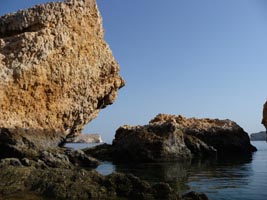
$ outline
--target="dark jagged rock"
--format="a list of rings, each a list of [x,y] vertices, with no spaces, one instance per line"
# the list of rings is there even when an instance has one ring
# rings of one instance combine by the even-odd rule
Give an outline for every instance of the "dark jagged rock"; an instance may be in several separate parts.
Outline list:
[[[67,199],[72,200],[80,199],[78,200],[89,199],[116,199],[120,198],[131,199],[180,199],[180,197],[172,190],[168,184],[162,183],[152,185],[132,175],[127,175],[118,173],[112,174],[106,177],[103,176],[94,171],[89,171],[81,169],[77,170],[63,169],[40,169],[32,167],[23,167],[25,166],[15,167],[7,164],[0,166],[1,171],[0,176],[1,181],[0,186],[0,195],[3,197],[12,197],[12,195],[20,193],[20,195],[34,193],[38,198],[45,197],[51,199]]]
[[[216,150],[212,147],[209,146],[197,138],[193,136],[184,135],[182,131],[175,126],[175,124],[167,122],[163,124],[150,125],[133,127],[127,126],[120,127],[116,132],[115,138],[112,145],[105,144],[90,148],[84,149],[84,152],[89,155],[97,158],[101,160],[104,160],[120,162],[130,162],[171,161],[189,159],[193,158],[216,157]]]
[[[160,124],[151,124],[144,126],[135,126],[137,127],[124,126],[120,127],[116,132],[115,138],[112,145],[113,153],[113,159],[117,161],[170,161],[186,159],[190,159],[195,156],[216,156],[216,150],[210,147],[203,142],[196,138],[189,138],[189,136],[185,136],[183,132],[173,123],[169,122]]]
[[[184,200],[208,200],[208,197],[203,193],[197,193],[193,191],[192,191],[188,193],[183,195],[182,198]]]
[[[99,161],[94,158],[87,155],[82,151],[80,150],[71,150],[71,149],[66,151],[66,155],[67,155],[71,163],[75,165],[75,166],[86,167],[94,168],[98,166],[100,163]]]
[[[104,143],[105,144],[98,145],[94,147],[83,149],[83,150],[85,153],[86,154],[96,158],[103,161],[112,161],[113,159],[113,150],[112,145]]]

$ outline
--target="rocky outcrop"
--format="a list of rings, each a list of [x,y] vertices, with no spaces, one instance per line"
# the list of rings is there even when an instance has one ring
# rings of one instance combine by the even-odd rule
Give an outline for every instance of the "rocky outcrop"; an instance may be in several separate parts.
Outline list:
[[[44,198],[49,199],[67,199],[72,200],[81,199],[79,200],[87,199],[141,199],[163,199],[176,200],[180,199],[193,200],[204,200],[205,194],[192,193],[192,192],[187,195],[180,196],[166,183],[162,183],[150,184],[130,174],[115,173],[105,177],[99,174],[95,171],[90,171],[82,169],[73,170],[69,169],[59,169],[43,168],[23,165],[20,160],[16,159],[4,160],[0,163],[0,177],[1,181],[0,186],[0,199],[26,199],[39,200]]]
[[[150,121],[148,125],[142,126],[121,126],[116,132],[112,145],[105,144],[84,150],[86,154],[93,156],[102,160],[111,160],[121,162],[141,162],[164,161],[190,159],[193,158],[195,159],[219,156],[240,155],[245,155],[250,153],[256,151],[255,147],[251,145],[248,134],[239,126],[235,122],[228,120],[186,118],[180,115],[178,116],[172,115],[160,114]]]
[[[112,145],[113,149],[113,160],[124,161],[128,160],[133,161],[171,161],[176,160],[189,159],[197,155],[200,157],[216,155],[216,150],[210,147],[195,137],[191,137],[187,136],[173,123],[166,122],[161,124],[151,124],[144,126],[138,126],[134,127],[128,126],[123,126],[119,128],[116,132],[115,138]]]
[[[264,131],[263,131],[256,133],[252,133],[250,136],[250,140],[253,141],[266,141],[266,132]]]
[[[57,2],[40,5],[0,17],[0,108],[1,112],[0,119],[0,128],[5,128],[12,132],[26,131],[30,134],[37,135],[43,132],[50,132],[66,135],[77,135],[87,123],[96,117],[99,110],[114,102],[119,88],[125,84],[119,74],[119,67],[113,56],[109,47],[104,40],[104,32],[102,26],[102,21],[95,0],[67,0],[63,2]]]
[[[204,118],[206,119],[188,118],[188,119],[180,115],[177,116],[173,115],[160,114],[150,121],[150,124],[163,124],[167,122],[174,123],[184,134],[195,137],[199,139],[208,145],[213,147],[217,150],[219,155],[232,154],[241,154],[250,153],[256,151],[256,149],[252,144],[251,146],[250,140],[248,135],[239,125],[232,121],[227,119],[226,120],[212,119]]]
[[[181,200],[208,200],[207,196],[201,193],[191,192],[180,196],[166,183],[149,184],[148,182],[140,180],[138,177],[130,174],[115,173],[105,177],[99,174],[95,171],[89,171],[82,169],[75,170],[65,169],[43,169],[35,167],[22,165],[19,160],[13,159],[12,161],[0,162],[0,169],[1,170],[0,177],[1,181],[0,188],[0,198],[13,200],[26,199],[36,200],[47,199],[65,199],[74,200],[78,199],[82,200],[95,199],[138,199],[143,200],[148,199],[152,200],[156,199]]]
[[[63,143],[66,137],[78,135],[85,125],[97,116],[99,110],[112,103],[116,98],[118,89],[125,85],[119,74],[119,67],[104,39],[104,32],[102,26],[102,21],[95,0],[67,0],[63,2],[57,2],[40,5],[0,17],[0,108],[1,112],[0,119],[0,157],[11,156],[21,157],[30,156],[44,150],[54,148]]]
[[[66,139],[66,142],[71,143],[103,143],[103,141],[100,135],[101,134],[81,134],[79,135],[78,135],[74,137],[70,137]]]
[[[159,183],[152,185],[134,176],[126,174],[115,174],[105,177],[90,168],[95,168],[100,162],[81,151],[72,150],[61,147],[68,137],[78,135],[86,124],[97,116],[99,110],[114,102],[119,88],[124,87],[124,81],[119,75],[119,67],[104,39],[104,32],[102,26],[102,21],[95,0],[67,0],[63,2],[56,2],[40,5],[0,17],[0,107],[1,111],[0,120],[0,199],[113,199],[181,199],[166,183]]]

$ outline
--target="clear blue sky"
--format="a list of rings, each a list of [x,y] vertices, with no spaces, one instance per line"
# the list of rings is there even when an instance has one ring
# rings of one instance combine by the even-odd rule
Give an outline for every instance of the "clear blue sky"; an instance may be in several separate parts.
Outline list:
[[[105,37],[121,67],[121,74],[126,81],[126,85],[119,93],[117,101],[112,105],[101,111],[100,116],[89,124],[84,131],[88,133],[95,132],[102,134],[105,141],[111,141],[117,128],[121,125],[128,124],[132,125],[145,124],[158,113],[181,114],[187,117],[204,117],[234,120],[249,133],[263,130],[261,123],[262,106],[267,97],[267,2],[263,0],[225,0],[221,1],[207,0],[170,0],[166,1],[158,0],[97,0],[104,21]],[[1,2],[0,11],[1,15],[8,12],[27,7],[39,3],[47,2],[47,0],[11,0]]]

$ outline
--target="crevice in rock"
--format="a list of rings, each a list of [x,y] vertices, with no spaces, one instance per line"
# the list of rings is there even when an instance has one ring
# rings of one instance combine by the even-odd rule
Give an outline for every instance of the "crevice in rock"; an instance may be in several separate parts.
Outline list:
[[[44,25],[39,23],[34,23],[36,24],[33,24],[25,28],[23,28],[20,30],[8,30],[11,28],[8,28],[9,24],[6,24],[4,30],[6,31],[1,31],[0,34],[0,38],[4,38],[11,37],[22,34],[28,32],[37,32],[41,30],[46,27]]]

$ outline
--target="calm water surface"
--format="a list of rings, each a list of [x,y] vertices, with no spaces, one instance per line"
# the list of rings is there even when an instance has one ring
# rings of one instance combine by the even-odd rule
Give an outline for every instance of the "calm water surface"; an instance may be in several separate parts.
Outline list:
[[[227,158],[226,160],[215,160],[203,162],[183,162],[152,164],[138,164],[116,165],[107,162],[97,168],[100,173],[106,175],[114,171],[132,173],[143,179],[153,183],[161,181],[167,182],[176,190],[181,193],[193,190],[200,192],[203,192],[208,195],[210,199],[217,200],[267,200],[267,142],[252,142],[252,144],[258,148],[257,152],[250,156],[244,157]]]

